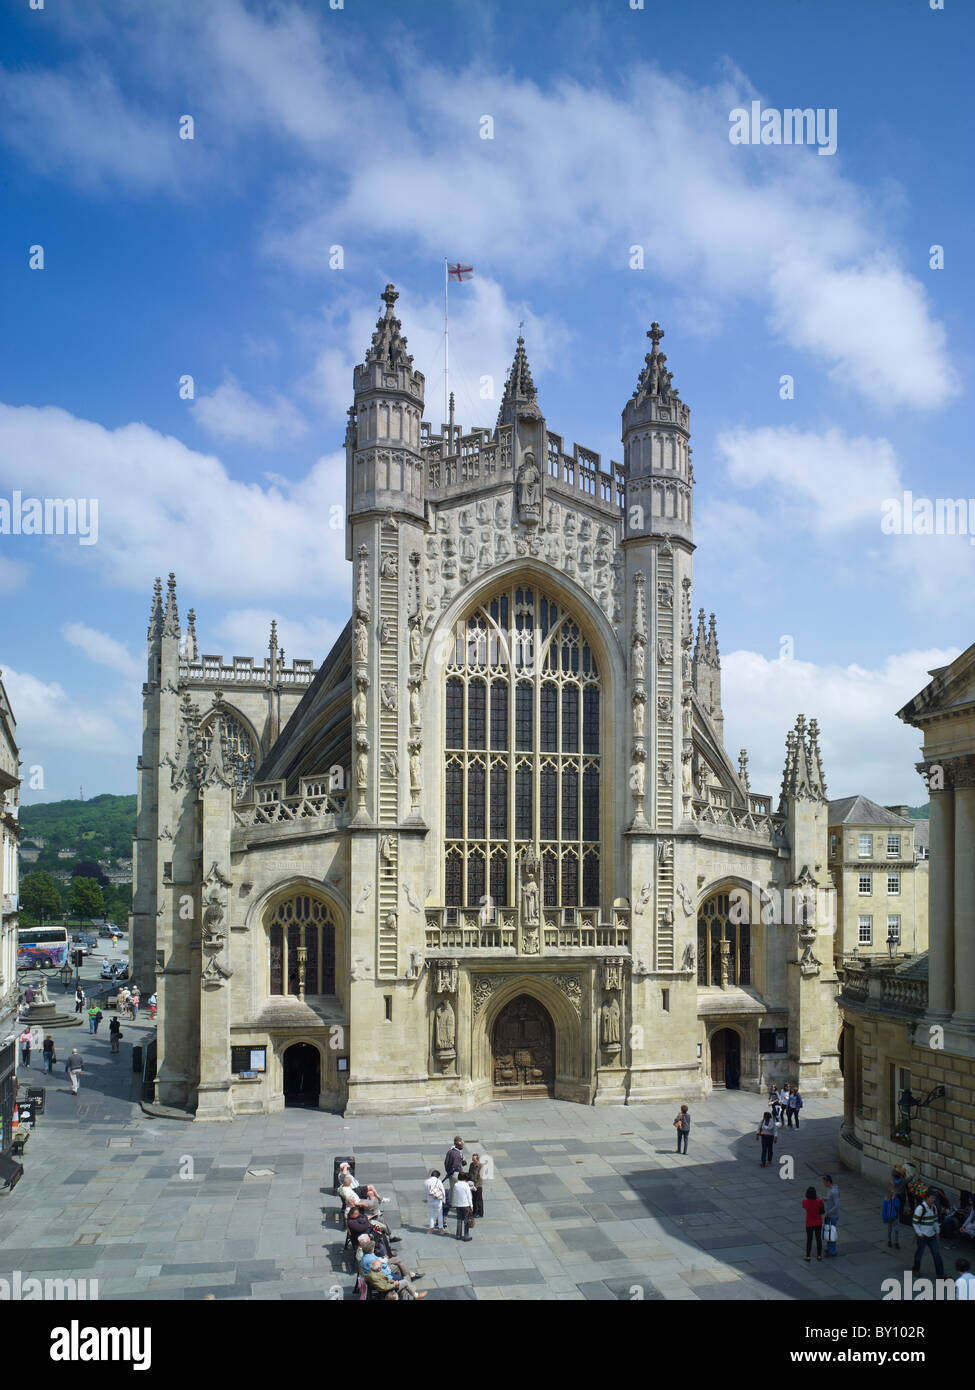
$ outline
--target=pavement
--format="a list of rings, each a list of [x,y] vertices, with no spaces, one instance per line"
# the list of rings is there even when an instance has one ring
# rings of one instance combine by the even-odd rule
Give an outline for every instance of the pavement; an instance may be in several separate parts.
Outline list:
[[[761,1170],[755,1134],[764,1106],[756,1095],[721,1091],[693,1105],[688,1155],[675,1153],[674,1103],[597,1108],[556,1101],[498,1102],[464,1114],[346,1118],[304,1108],[210,1124],[149,1117],[138,1106],[130,1048],[154,1026],[141,1018],[125,1025],[121,1053],[111,1056],[106,1022],[93,1038],[84,1025],[58,1034],[59,1067],[24,1158],[25,1176],[11,1194],[0,1194],[0,1277],[97,1278],[102,1300],[239,1299],[342,1299],[353,1295],[331,1181],[334,1156],[356,1155],[358,1177],[391,1198],[387,1212],[404,1238],[399,1250],[414,1268],[423,1268],[431,1300],[878,1300],[883,1279],[909,1268],[914,1236],[901,1227],[903,1251],[889,1253],[880,1220],[881,1186],[842,1169],[836,1157],[841,1098],[807,1099],[800,1131],[781,1129],[773,1167]],[[428,1232],[423,1180],[443,1159],[455,1132],[485,1161],[484,1216],[468,1244]],[[840,1254],[835,1260],[805,1264],[802,1196],[830,1170],[841,1187]],[[79,1096],[72,1096],[62,1068],[70,1046],[78,1046],[87,1064]],[[41,1073],[37,1057],[29,1075],[21,1068],[21,1083],[39,1084]]]

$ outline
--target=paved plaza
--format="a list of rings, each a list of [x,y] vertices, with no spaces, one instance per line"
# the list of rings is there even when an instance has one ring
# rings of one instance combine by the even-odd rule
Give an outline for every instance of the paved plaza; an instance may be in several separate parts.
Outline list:
[[[594,1109],[566,1102],[499,1103],[468,1113],[355,1119],[300,1109],[209,1125],[148,1117],[132,1097],[131,1043],[152,1026],[127,1024],[121,1056],[111,1057],[105,1031],[91,1039],[85,1026],[58,1032],[59,1066],[25,1158],[25,1176],[14,1192],[0,1197],[0,1276],[97,1277],[101,1299],[297,1298],[349,1298],[352,1286],[330,1186],[333,1156],[355,1153],[358,1176],[392,1197],[389,1209],[409,1263],[423,1269],[431,1299],[770,1299],[879,1299],[881,1279],[908,1266],[914,1239],[904,1227],[901,1258],[888,1253],[879,1217],[880,1186],[838,1168],[836,1152],[840,1099],[808,1100],[800,1132],[781,1130],[775,1158],[794,1157],[791,1181],[759,1166],[755,1129],[764,1108],[760,1097],[730,1091],[693,1105],[689,1155],[677,1156],[672,1125],[676,1104]],[[495,1176],[485,1183],[485,1214],[469,1244],[427,1234],[423,1179],[443,1158],[454,1134],[493,1163]],[[829,1170],[838,1178],[842,1196],[840,1258],[806,1265],[800,1197]],[[70,1095],[62,1062],[73,1044],[83,1052],[88,1069],[78,1098]],[[37,1065],[28,1080],[41,1082]]]

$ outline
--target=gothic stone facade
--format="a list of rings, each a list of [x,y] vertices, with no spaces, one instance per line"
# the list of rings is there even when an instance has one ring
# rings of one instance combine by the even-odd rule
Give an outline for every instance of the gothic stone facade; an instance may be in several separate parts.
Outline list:
[[[158,580],[150,625],[135,875],[135,978],[159,992],[157,1100],[209,1119],[282,1108],[286,1096],[353,1114],[478,1105],[495,1096],[550,1095],[589,1104],[700,1096],[714,1085],[799,1081],[812,1092],[838,1082],[838,1022],[832,944],[820,942],[808,902],[800,927],[774,905],[828,888],[826,796],[815,725],[800,715],[788,736],[781,798],[751,792],[745,753],[733,762],[723,745],[719,655],[714,620],[692,624],[693,487],[688,410],[673,385],[655,323],[641,378],[623,413],[623,466],[576,446],[570,454],[545,422],[520,338],[495,427],[465,431],[450,418],[436,435],[423,419],[424,379],[411,365],[390,285],[371,345],[356,370],[347,434],[347,555],[352,564],[351,619],[325,664],[284,666],[274,635],[264,663],[197,656],[195,632],[182,633],[172,578],[165,609]],[[754,912],[734,908],[734,890],[754,895]]]

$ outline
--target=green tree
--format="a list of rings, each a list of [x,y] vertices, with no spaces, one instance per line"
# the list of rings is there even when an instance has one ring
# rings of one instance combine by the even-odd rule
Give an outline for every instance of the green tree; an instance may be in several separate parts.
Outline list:
[[[102,890],[97,880],[92,878],[78,877],[73,880],[69,890],[69,908],[79,920],[100,916],[103,912],[104,906]]]
[[[25,876],[21,881],[19,893],[19,904],[24,913],[43,923],[45,915],[49,917],[59,914],[62,910],[62,898],[58,883],[47,872],[34,872]]]

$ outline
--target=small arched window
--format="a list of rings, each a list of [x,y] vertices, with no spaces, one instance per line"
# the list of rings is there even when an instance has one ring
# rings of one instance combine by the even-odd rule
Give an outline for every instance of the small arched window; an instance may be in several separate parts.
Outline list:
[[[278,902],[266,918],[269,958],[269,993],[273,995],[333,995],[335,991],[335,919],[331,907],[323,900],[308,892],[299,892]]]
[[[726,959],[727,983],[731,985],[751,985],[751,941],[749,923],[731,920],[730,914],[730,898],[727,892],[712,894],[701,906],[698,913],[698,984],[704,986],[722,986],[722,956]]]
[[[242,721],[230,714],[223,713],[220,720],[223,731],[226,765],[231,771],[235,790],[240,792],[252,781],[256,770],[256,752],[250,732]],[[206,759],[209,755],[214,725],[212,719],[201,727],[199,735],[200,751]]]

